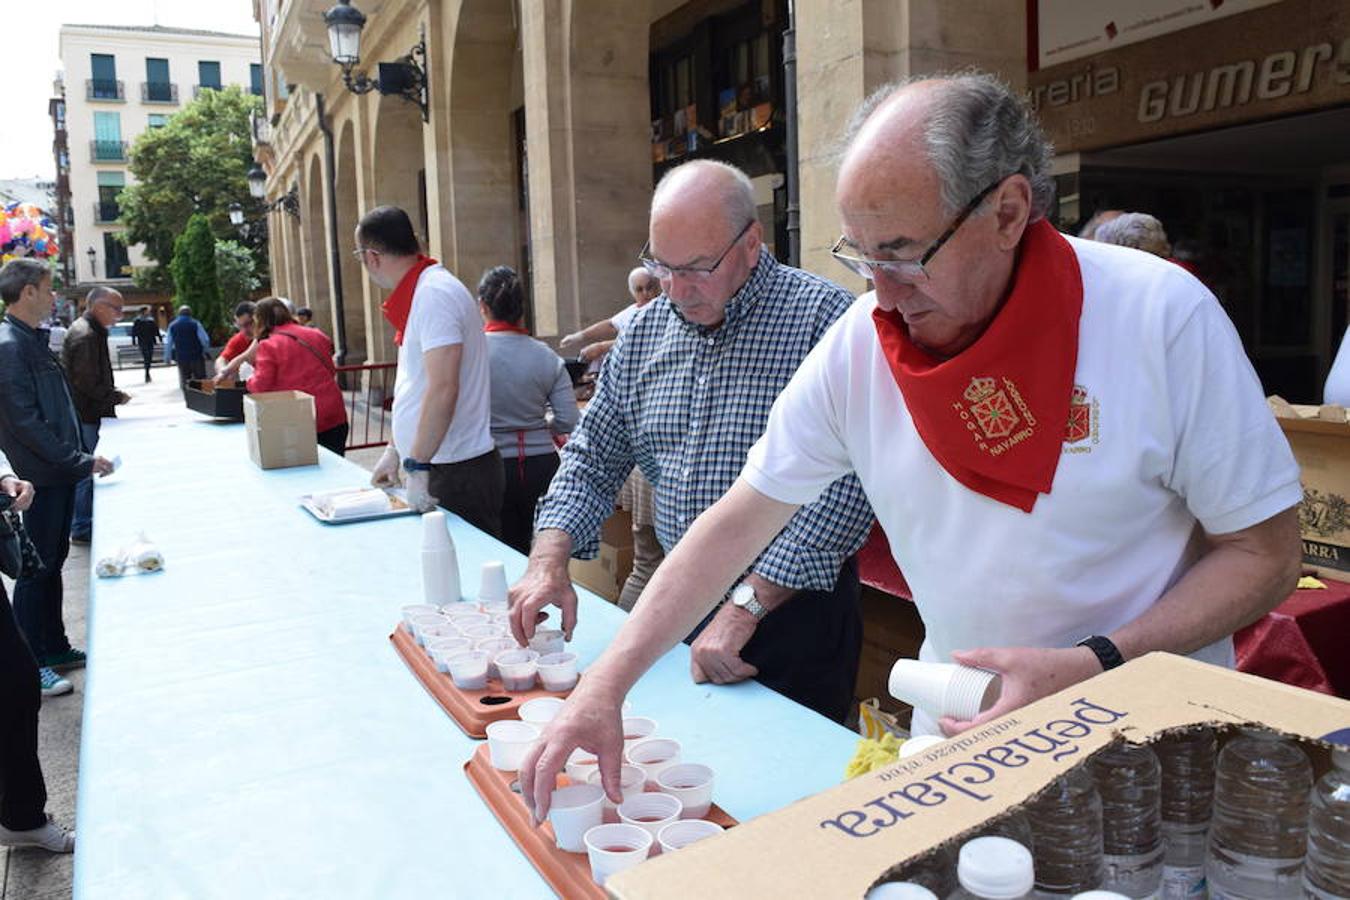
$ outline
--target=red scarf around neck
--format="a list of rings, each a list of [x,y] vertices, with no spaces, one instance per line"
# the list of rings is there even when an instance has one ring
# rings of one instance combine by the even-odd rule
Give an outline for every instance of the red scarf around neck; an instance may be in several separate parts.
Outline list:
[[[494,320],[490,320],[485,323],[484,328],[485,333],[507,332],[520,334],[528,336],[529,334],[528,330],[522,326],[511,323]]]
[[[948,360],[937,360],[912,342],[900,312],[874,309],[873,317],[881,348],[922,441],[944,469],[966,488],[1030,513],[1039,495],[1050,493],[1069,419],[1083,295],[1081,271],[1071,245],[1043,219],[1028,227],[1022,241],[1011,291],[985,332],[970,346]]]
[[[421,274],[426,268],[438,264],[435,259],[419,254],[413,265],[400,280],[394,289],[380,307],[386,319],[395,329],[395,344],[402,346],[404,335],[410,314],[416,285]]]

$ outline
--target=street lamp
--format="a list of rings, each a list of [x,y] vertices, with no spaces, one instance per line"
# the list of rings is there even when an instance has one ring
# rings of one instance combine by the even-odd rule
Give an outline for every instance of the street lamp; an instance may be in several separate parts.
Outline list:
[[[244,225],[245,217],[244,211],[241,205],[237,203],[232,203],[228,208],[228,213],[231,224],[237,227]]]
[[[251,196],[257,199],[263,199],[266,195],[266,183],[267,177],[265,172],[259,164],[255,161],[246,174],[246,178]]]
[[[342,68],[344,86],[354,94],[364,94],[374,90],[383,95],[400,96],[419,107],[424,122],[429,121],[428,84],[426,72],[425,26],[421,28],[419,41],[403,58],[391,63],[379,62],[377,78],[371,79],[364,73],[352,73],[360,61],[360,35],[367,18],[347,0],[339,1],[322,16],[329,34],[331,60]]]
[[[91,245],[86,252],[91,268],[91,279],[97,277],[96,268],[96,249]]]

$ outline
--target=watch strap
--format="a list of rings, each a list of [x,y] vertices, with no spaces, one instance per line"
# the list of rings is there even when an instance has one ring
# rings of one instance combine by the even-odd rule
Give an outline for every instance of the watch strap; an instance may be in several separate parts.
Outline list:
[[[413,472],[426,471],[430,471],[431,467],[431,463],[426,463],[420,462],[411,457],[407,457],[402,460],[402,468],[406,471]]]
[[[1099,635],[1092,635],[1078,642],[1077,646],[1087,647],[1095,654],[1105,672],[1123,665],[1125,661],[1117,646],[1109,638]]]

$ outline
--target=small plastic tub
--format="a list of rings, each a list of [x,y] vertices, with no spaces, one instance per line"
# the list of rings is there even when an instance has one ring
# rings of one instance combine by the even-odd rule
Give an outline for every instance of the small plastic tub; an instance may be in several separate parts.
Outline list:
[[[492,661],[499,673],[503,689],[507,692],[522,692],[531,690],[536,682],[538,654],[530,650],[510,650],[496,654]]]
[[[469,651],[459,653],[446,659],[447,670],[457,688],[464,690],[484,690],[487,686],[487,672],[490,655],[482,651]]]
[[[570,691],[578,682],[577,661],[576,653],[552,653],[538,657],[537,661],[538,677],[544,690],[555,692]]]
[[[517,720],[499,720],[488,724],[485,729],[491,762],[494,768],[505,771],[518,771],[525,757],[540,736],[540,730],[537,726]]]

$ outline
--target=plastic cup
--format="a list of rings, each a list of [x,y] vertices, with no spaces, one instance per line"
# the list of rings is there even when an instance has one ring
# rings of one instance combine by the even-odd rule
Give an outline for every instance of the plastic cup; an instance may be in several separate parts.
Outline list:
[[[457,637],[446,637],[429,641],[425,649],[436,665],[438,670],[443,673],[448,673],[447,660],[451,657],[474,649],[468,640]]]
[[[409,631],[413,630],[411,618],[419,616],[440,615],[440,608],[430,604],[414,604],[401,607],[401,611],[403,624],[407,627]]]
[[[425,645],[424,631],[428,628],[446,626],[446,619],[438,614],[419,614],[411,617],[408,623],[415,638],[419,645]]]
[[[495,664],[495,658],[498,654],[519,648],[514,639],[508,636],[481,639],[474,643],[474,649],[490,653],[490,659],[488,669],[488,679],[493,680],[500,680],[500,673]]]
[[[624,748],[625,752],[640,740],[655,736],[658,724],[653,718],[626,716],[622,720],[624,736]]]
[[[724,828],[716,823],[701,819],[675,821],[662,827],[657,836],[657,841],[663,853],[672,852],[690,844],[723,832]]]
[[[684,807],[679,799],[669,794],[653,792],[643,792],[625,800],[618,807],[619,822],[637,826],[646,830],[654,840],[662,827],[678,820]]]
[[[621,794],[624,801],[643,792],[645,787],[645,775],[639,767],[628,764],[621,766]],[[617,805],[612,803],[606,795],[603,802],[604,822],[618,822]],[[597,768],[588,775],[588,783],[603,786],[601,772]]]
[[[555,717],[565,703],[561,698],[549,697],[541,697],[527,701],[520,706],[519,715],[521,720],[541,727],[549,722]]]
[[[482,564],[480,586],[478,597],[479,605],[489,605],[507,602],[507,582],[504,564],[500,561],[489,561]]]
[[[914,756],[932,747],[944,742],[945,738],[935,735],[918,735],[905,740],[900,746],[898,757],[903,758]]]
[[[929,663],[911,659],[899,659],[894,665],[889,676],[888,689],[892,696],[922,710],[935,718],[950,716],[960,720],[969,720],[995,703],[1002,685],[996,673],[955,664]]]
[[[494,768],[506,771],[517,771],[528,752],[540,736],[540,729],[535,725],[517,720],[499,720],[488,724],[485,728],[491,761]]]
[[[537,629],[529,642],[529,647],[543,655],[565,652],[565,645],[563,633],[560,629]]]
[[[658,790],[676,797],[681,800],[683,807],[682,819],[700,819],[706,816],[711,806],[714,781],[714,770],[708,766],[701,764],[676,764],[665,768],[659,772],[655,779]]]
[[[456,687],[462,690],[484,690],[487,685],[487,674],[489,655],[482,651],[470,651],[457,654],[446,659],[446,667]]]
[[[484,614],[483,613],[465,613],[450,617],[450,621],[462,631],[471,627],[491,625],[490,617]]]
[[[565,773],[573,783],[586,783],[591,773],[598,771],[599,759],[592,753],[578,747],[569,756],[564,769]]]
[[[537,663],[539,680],[544,690],[556,692],[570,691],[576,684],[578,679],[576,654],[571,653],[554,653],[538,657]]]
[[[628,762],[642,769],[648,786],[655,787],[657,775],[666,768],[680,762],[681,747],[678,741],[667,738],[647,738],[639,741],[625,751],[625,757]]]
[[[465,626],[459,623],[455,623],[459,628],[459,634],[475,642],[487,639],[504,637],[505,633],[501,626],[486,623],[476,624]]]
[[[492,660],[498,671],[503,689],[508,692],[524,692],[532,689],[536,680],[538,654],[530,650],[509,650],[497,654]]]
[[[598,825],[587,831],[583,837],[591,868],[592,879],[602,886],[611,874],[637,866],[647,858],[654,843],[653,836],[645,829],[619,823]]]
[[[592,828],[602,824],[604,793],[600,787],[590,784],[578,784],[555,789],[551,797],[548,818],[553,828],[557,847],[567,852],[576,853],[586,853],[584,835]]]
[[[462,618],[469,617],[474,617],[484,615],[475,603],[462,602],[453,606],[449,606],[441,608],[442,614],[452,621],[457,621]]]
[[[509,616],[509,603],[505,601],[496,601],[478,604],[480,611],[484,614],[494,617],[499,616]]]
[[[435,625],[426,625],[421,628],[420,637],[424,647],[430,652],[429,648],[433,644],[449,639],[462,639],[459,630],[453,625],[442,618],[441,624]]]

